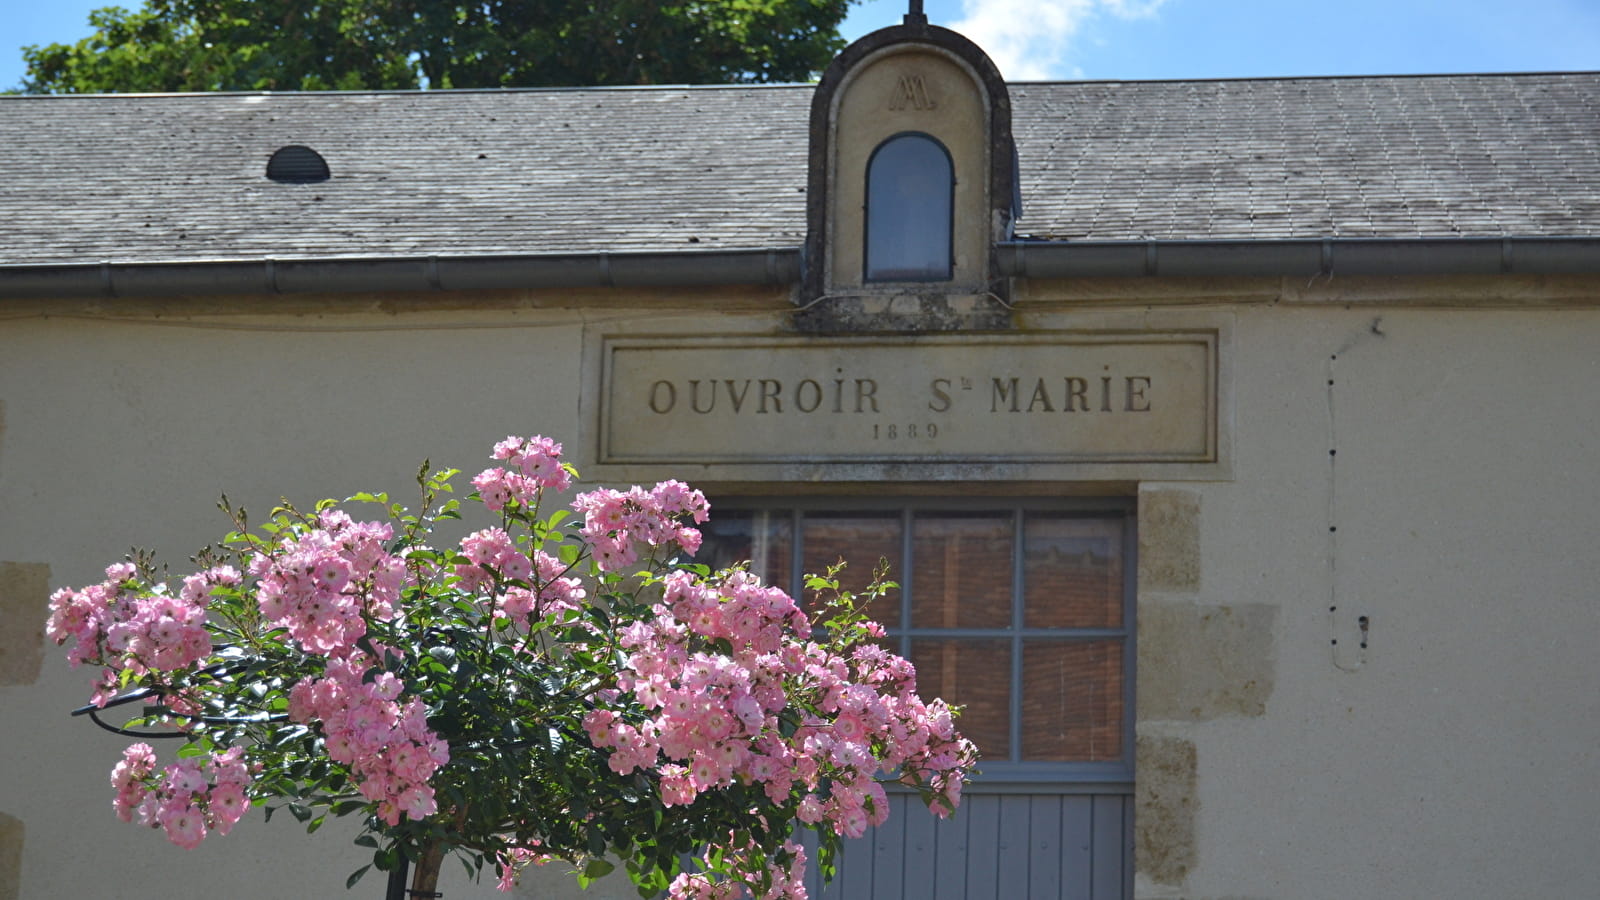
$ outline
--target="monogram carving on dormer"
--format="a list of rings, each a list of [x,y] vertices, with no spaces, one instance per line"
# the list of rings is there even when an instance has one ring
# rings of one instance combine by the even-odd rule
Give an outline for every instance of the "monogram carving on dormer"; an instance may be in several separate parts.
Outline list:
[[[928,90],[924,77],[920,74],[900,75],[891,95],[888,106],[891,111],[898,111],[910,109],[921,111],[935,109],[937,105]]]

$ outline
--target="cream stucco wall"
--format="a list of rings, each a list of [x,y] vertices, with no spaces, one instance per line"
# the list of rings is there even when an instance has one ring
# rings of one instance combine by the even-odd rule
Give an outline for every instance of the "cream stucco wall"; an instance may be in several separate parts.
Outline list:
[[[1141,590],[1140,732],[1153,772],[1171,754],[1193,747],[1194,793],[1174,789],[1156,799],[1142,782],[1140,811],[1167,812],[1179,827],[1141,833],[1141,897],[1553,897],[1591,894],[1600,776],[1599,679],[1600,598],[1596,592],[1600,361],[1593,352],[1600,316],[1593,310],[1552,311],[1275,308],[1241,311],[1236,322],[1235,482],[1142,488],[1151,501],[1175,490],[1193,499],[1198,511],[1198,569],[1192,579]],[[1188,665],[1175,671],[1155,661],[1178,652]],[[1367,649],[1360,648],[1362,616],[1369,623]],[[1175,619],[1196,628],[1152,628]]]
[[[1270,282],[1225,285],[1130,281],[1075,297],[1085,286],[1020,285],[1020,328],[1223,328],[1231,472],[1209,479],[1162,480],[1157,466],[1141,480],[1139,895],[1155,898],[1552,897],[1592,893],[1591,855],[1600,835],[1600,698],[1600,607],[1594,586],[1600,411],[1600,284],[1566,281],[1560,290],[1456,285],[1455,295],[1388,283],[1334,296]],[[113,818],[105,775],[126,742],[64,715],[86,696],[87,672],[69,670],[53,646],[34,660],[47,589],[90,582],[134,541],[177,563],[219,532],[218,494],[263,512],[284,492],[300,502],[369,487],[405,495],[420,458],[473,471],[491,442],[511,432],[538,431],[579,442],[585,354],[602,332],[688,329],[778,331],[784,320],[772,298],[750,298],[731,313],[675,298],[589,295],[581,308],[503,304],[481,310],[463,296],[436,310],[303,305],[283,315],[258,315],[259,304],[225,304],[188,317],[183,307],[16,306],[0,317],[0,703],[0,897],[331,896],[363,858],[334,825],[309,838],[290,821],[246,820],[235,834],[188,853]],[[451,863],[442,889],[449,898],[495,896],[491,885],[470,886]],[[370,876],[351,896],[379,896],[382,883]],[[632,897],[625,883],[584,896]],[[1369,617],[1368,648],[1360,649],[1359,616]]]

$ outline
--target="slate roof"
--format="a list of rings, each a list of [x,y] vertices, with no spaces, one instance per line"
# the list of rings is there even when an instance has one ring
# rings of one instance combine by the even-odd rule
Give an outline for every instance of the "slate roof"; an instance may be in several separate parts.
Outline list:
[[[1016,85],[1012,90],[1023,175],[1024,215],[1018,230],[1064,238],[1133,239],[1503,237],[1600,235],[1600,73]]]
[[[0,97],[0,265],[280,258],[792,248],[803,243],[809,86],[363,93]],[[1062,240],[1492,237],[1600,236],[1600,73],[1020,84],[1011,85],[1024,206],[1018,234]],[[334,177],[319,185],[283,185],[264,178],[267,157],[287,143],[311,145],[327,159]]]

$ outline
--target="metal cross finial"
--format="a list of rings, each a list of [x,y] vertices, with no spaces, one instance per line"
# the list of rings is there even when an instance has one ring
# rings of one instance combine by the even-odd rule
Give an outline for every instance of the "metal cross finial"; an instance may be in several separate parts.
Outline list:
[[[909,0],[909,11],[905,16],[903,22],[908,25],[927,25],[927,18],[923,10],[923,4],[922,0]]]

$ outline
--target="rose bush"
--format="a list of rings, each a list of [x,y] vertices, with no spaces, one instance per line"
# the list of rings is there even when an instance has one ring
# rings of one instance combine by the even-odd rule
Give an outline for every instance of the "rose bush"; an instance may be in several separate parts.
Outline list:
[[[918,697],[912,666],[874,642],[884,634],[863,609],[888,586],[881,574],[861,597],[839,591],[833,572],[807,577],[815,597],[810,616],[788,594],[739,567],[715,572],[692,562],[709,509],[703,495],[679,482],[581,493],[568,509],[542,510],[575,476],[554,440],[510,437],[493,448],[496,465],[471,480],[493,522],[444,547],[444,523],[462,518],[448,471],[420,471],[421,504],[412,512],[381,494],[357,494],[345,502],[378,508],[377,520],[359,520],[330,500],[305,513],[286,504],[252,532],[243,510],[221,504],[236,526],[175,589],[146,553],[109,567],[103,583],[54,593],[47,630],[73,663],[99,667],[91,701],[98,707],[139,699],[147,706],[126,728],[164,729],[184,741],[175,761],[162,766],[149,743],[131,745],[111,774],[117,816],[157,829],[183,848],[230,830],[251,804],[287,810],[314,831],[328,815],[363,817],[358,844],[368,848],[380,871],[418,861],[419,890],[432,890],[441,855],[458,854],[474,873],[492,865],[507,889],[525,865],[563,859],[588,881],[622,863],[644,897],[805,897],[806,853],[795,839],[797,824],[817,832],[817,861],[826,875],[842,841],[885,819],[885,780],[913,787],[937,816],[953,812],[977,753],[955,730],[953,709]]]

